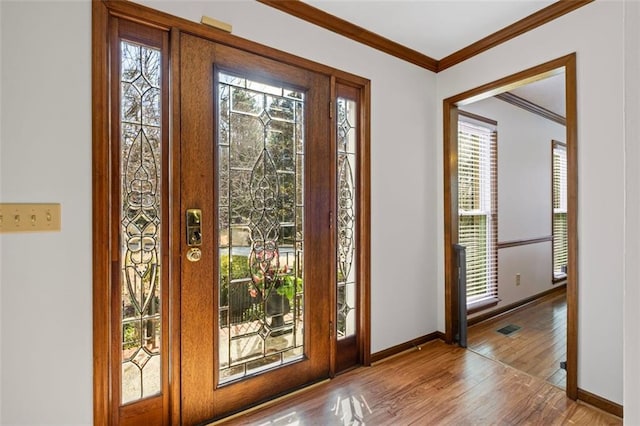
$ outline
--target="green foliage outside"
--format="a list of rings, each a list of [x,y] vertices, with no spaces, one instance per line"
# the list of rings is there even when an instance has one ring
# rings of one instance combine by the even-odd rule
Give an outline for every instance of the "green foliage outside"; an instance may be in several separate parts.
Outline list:
[[[276,289],[277,293],[288,298],[291,303],[293,303],[293,299],[295,298],[296,294],[302,291],[303,280],[294,276],[290,275],[284,275],[279,277],[280,285],[276,285]]]
[[[229,255],[225,254],[220,256],[220,306],[229,306],[229,277],[232,280],[246,278],[251,276],[247,256],[237,255],[232,256],[232,262],[229,262]],[[245,288],[245,286],[236,286],[232,291],[237,291],[240,287]],[[231,266],[231,274],[229,274],[230,270],[230,264]]]
[[[250,280],[251,274],[247,255],[234,255],[229,263],[229,255],[224,254],[220,256],[220,306],[229,306],[231,317],[247,319],[257,311],[255,304],[261,302],[269,289],[263,286],[264,279],[256,279]],[[274,275],[273,286],[277,294],[286,297],[292,305],[298,292],[302,292],[303,280],[294,276],[287,272],[282,272]],[[230,280],[246,279],[246,281],[237,285],[230,286]]]

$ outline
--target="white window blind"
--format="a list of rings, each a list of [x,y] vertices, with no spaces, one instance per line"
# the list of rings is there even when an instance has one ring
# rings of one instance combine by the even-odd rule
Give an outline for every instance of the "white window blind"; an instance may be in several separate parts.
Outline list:
[[[566,277],[568,258],[567,233],[567,166],[566,147],[564,144],[554,141],[552,152],[553,213],[553,272],[554,278],[559,279]]]
[[[458,205],[459,209],[458,242],[466,248],[467,306],[487,299],[497,297],[497,133],[494,126],[473,120],[461,115],[458,128]]]

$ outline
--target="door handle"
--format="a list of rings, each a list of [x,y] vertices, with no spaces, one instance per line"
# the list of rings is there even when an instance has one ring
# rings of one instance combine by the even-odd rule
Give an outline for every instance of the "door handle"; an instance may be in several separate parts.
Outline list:
[[[190,247],[186,255],[188,260],[192,262],[196,262],[200,260],[202,255],[200,247],[202,244],[202,213],[200,209],[187,209],[186,214],[186,238],[187,246]]]

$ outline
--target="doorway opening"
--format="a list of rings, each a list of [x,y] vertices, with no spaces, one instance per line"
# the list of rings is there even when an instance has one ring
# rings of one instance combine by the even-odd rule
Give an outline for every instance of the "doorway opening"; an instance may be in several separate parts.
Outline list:
[[[446,341],[453,342],[466,335],[466,323],[477,324],[469,328],[468,347],[494,356],[502,350],[518,369],[517,355],[509,345],[517,340],[520,352],[526,352],[523,337],[536,320],[531,317],[508,317],[506,313],[524,305],[527,310],[555,321],[554,334],[547,337],[557,340],[557,356],[564,358],[563,346],[566,340],[566,359],[543,361],[551,363],[539,376],[557,385],[564,384],[564,371],[560,367],[566,368],[566,390],[568,398],[577,399],[577,134],[575,53],[473,89],[444,100],[445,254],[445,287]],[[522,102],[516,107],[516,100],[524,100],[512,92],[523,93],[551,82],[561,83],[561,100],[566,104],[564,114],[557,114],[556,120],[526,111]],[[553,177],[553,140],[565,142],[564,195],[554,198]],[[460,272],[453,246],[469,245],[465,266],[471,270]],[[536,134],[522,130],[527,126],[520,120],[541,121],[547,129]],[[472,277],[472,297],[458,290],[458,277]],[[560,256],[556,253],[558,267],[554,269],[554,246],[566,248]],[[490,143],[496,142],[496,159],[492,161]],[[458,313],[462,304],[470,310],[462,318]],[[495,337],[502,347],[491,346],[489,337]],[[536,146],[531,145],[531,138],[537,138]],[[538,319],[538,327],[546,320]],[[559,232],[561,224],[566,233]],[[519,361],[525,372],[524,361]]]

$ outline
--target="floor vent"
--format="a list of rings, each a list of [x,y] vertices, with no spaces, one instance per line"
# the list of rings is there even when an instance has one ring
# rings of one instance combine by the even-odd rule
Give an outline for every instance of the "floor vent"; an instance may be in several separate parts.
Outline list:
[[[520,329],[521,327],[516,325],[510,324],[496,331],[498,332],[505,335],[509,335],[516,331]]]

